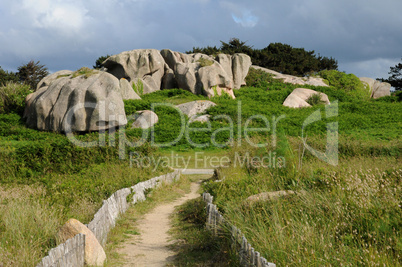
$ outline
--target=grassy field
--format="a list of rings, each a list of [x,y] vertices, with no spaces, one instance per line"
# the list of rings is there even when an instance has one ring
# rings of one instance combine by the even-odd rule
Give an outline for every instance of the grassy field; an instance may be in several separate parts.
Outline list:
[[[204,189],[212,193],[219,208],[234,225],[238,226],[257,250],[261,252],[265,258],[281,266],[305,265],[364,266],[400,266],[402,251],[402,239],[400,231],[402,219],[401,205],[402,188],[401,184],[402,172],[402,164],[399,157],[381,156],[377,157],[365,156],[342,157],[337,167],[332,167],[314,158],[304,160],[302,168],[293,163],[285,169],[278,170],[270,169],[254,169],[246,167],[238,167],[222,168],[218,178],[220,182],[209,182]],[[280,190],[291,190],[297,193],[284,197],[254,202],[246,199],[250,196],[265,192],[279,191]]]
[[[363,97],[362,91],[356,91],[346,83],[329,87],[304,86],[327,94],[332,104],[338,103],[337,115],[327,118],[324,106],[319,104],[309,108],[293,109],[282,106],[283,101],[296,86],[275,81],[267,76],[267,80],[254,83],[255,87],[246,87],[235,91],[236,100],[225,97],[210,98],[218,105],[206,111],[213,117],[209,124],[191,123],[190,128],[199,128],[204,130],[192,132],[169,147],[162,148],[154,147],[149,135],[154,134],[154,143],[164,144],[176,139],[184,124],[172,106],[160,106],[153,108],[160,118],[153,131],[146,133],[148,140],[143,146],[134,148],[125,147],[125,160],[118,159],[121,154],[118,146],[108,145],[90,148],[75,147],[64,135],[25,128],[21,114],[24,102],[20,98],[0,113],[0,265],[31,266],[38,262],[56,242],[54,236],[57,230],[67,219],[73,217],[87,223],[104,200],[117,190],[168,171],[168,167],[213,168],[223,165],[230,168],[221,168],[219,182],[209,182],[204,188],[214,195],[218,206],[268,260],[283,265],[400,265],[402,251],[401,230],[402,124],[402,104],[397,95],[374,100]],[[205,96],[196,96],[183,90],[171,89],[144,95],[142,100],[127,100],[124,105],[128,116],[139,110],[152,108],[152,103],[178,104],[195,100],[207,100]],[[327,126],[331,123],[338,123],[338,166],[333,166],[318,159],[304,148],[302,140],[315,149],[325,151],[327,147]],[[252,203],[246,202],[246,198],[257,193],[293,189],[297,194],[275,200]],[[247,156],[251,157],[280,159],[282,167],[261,168],[259,164],[236,164],[236,158]],[[118,137],[107,134],[89,133],[75,136],[79,140],[90,141],[102,139],[118,141]],[[131,141],[139,140],[143,133],[140,129],[125,129],[125,137]],[[302,135],[302,124],[318,109],[322,119],[306,126]],[[146,167],[133,164],[140,159],[163,159],[151,162]],[[267,128],[263,131],[244,131],[251,128]],[[269,145],[258,148],[253,145],[264,143]],[[130,152],[135,152],[136,158],[130,158]],[[188,118],[184,116],[184,123],[188,124]]]

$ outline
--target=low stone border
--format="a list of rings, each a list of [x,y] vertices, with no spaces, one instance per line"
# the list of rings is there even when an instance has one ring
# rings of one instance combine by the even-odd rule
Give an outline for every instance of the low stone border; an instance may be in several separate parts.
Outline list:
[[[223,224],[225,224],[225,228],[231,229],[230,232],[234,245],[238,251],[240,256],[240,261],[243,266],[271,267],[277,267],[274,263],[269,262],[256,251],[254,249],[243,234],[242,234],[241,230],[229,223],[225,219],[213,203],[213,197],[208,193],[203,193],[203,199],[207,205],[207,228],[211,230],[216,236],[219,228],[222,228]]]
[[[84,262],[85,254],[84,252],[85,248],[85,235],[79,234],[74,237],[68,240],[64,243],[54,248],[49,251],[48,256],[44,257],[40,263],[36,267],[58,266],[62,267],[77,266],[84,266]]]
[[[102,246],[106,244],[108,232],[114,227],[119,215],[125,212],[130,205],[146,199],[145,192],[148,189],[157,187],[163,182],[171,183],[178,180],[180,178],[181,170],[175,170],[174,172],[159,176],[143,182],[141,182],[129,188],[125,188],[117,191],[110,197],[104,201],[102,206],[94,216],[94,218],[87,226],[95,235],[97,239]],[[50,251],[48,256],[44,257],[36,267],[47,267],[56,266],[61,267],[84,266],[85,235],[79,234]],[[132,201],[128,203],[127,198],[131,194],[133,194]]]

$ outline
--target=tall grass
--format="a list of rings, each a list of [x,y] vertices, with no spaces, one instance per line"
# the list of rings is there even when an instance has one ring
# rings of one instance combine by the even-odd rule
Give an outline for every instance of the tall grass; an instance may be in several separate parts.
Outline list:
[[[0,188],[0,261],[0,265],[9,266],[34,266],[44,254],[44,253],[55,245],[54,234],[61,222],[60,217],[61,211],[45,203],[40,199],[44,190],[33,189],[32,187],[18,187],[6,189]]]
[[[74,218],[84,223],[88,223],[102,204],[102,200],[107,199],[113,193],[122,188],[128,187],[158,175],[169,170],[148,168],[144,169],[133,168],[126,162],[116,163],[90,166],[85,170],[75,174],[47,174],[36,178],[33,184],[31,180],[30,185],[20,185],[16,183],[8,183],[6,189],[0,191],[0,266],[33,266],[47,253],[49,249],[55,246],[55,235],[58,229],[70,218]]]
[[[341,157],[339,166],[330,166],[312,157],[305,158],[302,169],[297,164],[297,153],[293,153],[294,157],[289,152],[287,159],[289,170],[259,169],[250,171],[248,167],[227,168],[221,169],[219,178],[221,182],[209,182],[204,188],[214,194],[216,203],[234,225],[238,226],[257,250],[261,252],[265,258],[281,266],[320,266],[324,265],[343,266],[399,266],[402,262],[402,236],[400,230],[402,226],[402,165],[399,157],[391,156],[374,156],[367,154]],[[250,203],[247,198],[258,193],[293,189],[297,194],[271,200]],[[291,144],[291,149],[296,150],[295,146]]]
[[[25,106],[25,99],[27,95],[33,92],[30,88],[30,86],[25,84],[21,84],[12,82],[8,82],[4,85],[0,86],[0,114],[3,113],[13,112],[21,114],[23,113]]]

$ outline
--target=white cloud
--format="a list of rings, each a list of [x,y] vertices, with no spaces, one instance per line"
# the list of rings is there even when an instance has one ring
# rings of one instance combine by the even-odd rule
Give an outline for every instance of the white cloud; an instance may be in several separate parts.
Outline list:
[[[242,17],[237,17],[236,15],[232,14],[232,17],[235,22],[243,26],[244,27],[251,27],[251,28],[256,26],[259,20],[259,18],[251,13],[251,11],[247,10],[243,12]]]
[[[26,17],[31,21],[33,27],[44,29],[56,29],[64,32],[73,31],[78,31],[85,25],[86,15],[88,11],[84,6],[81,1],[41,0],[23,0],[21,4],[16,3],[14,7],[15,11],[14,12]]]
[[[221,1],[220,3],[221,7],[229,11],[235,23],[239,24],[244,27],[249,28],[255,27],[259,21],[259,17],[253,14],[252,10],[243,6],[242,4],[237,4],[232,2],[226,1]]]

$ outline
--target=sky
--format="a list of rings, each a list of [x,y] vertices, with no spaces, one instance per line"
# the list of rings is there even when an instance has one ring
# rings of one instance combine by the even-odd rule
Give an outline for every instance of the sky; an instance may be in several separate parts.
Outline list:
[[[314,51],[318,55],[335,58],[338,62],[339,70],[354,74],[360,77],[387,78],[390,67],[402,61],[402,0],[394,0],[238,0],[84,0],[14,0],[0,2],[0,65],[4,70],[17,71],[18,67],[33,60],[45,65],[51,73],[62,69],[76,70],[84,66],[92,67],[100,56],[112,55],[128,50],[149,48],[160,49],[168,48],[175,51],[184,52],[190,50],[194,47],[220,46],[220,41],[228,42],[232,38],[237,38],[256,49],[262,49],[271,43],[280,42]]]

